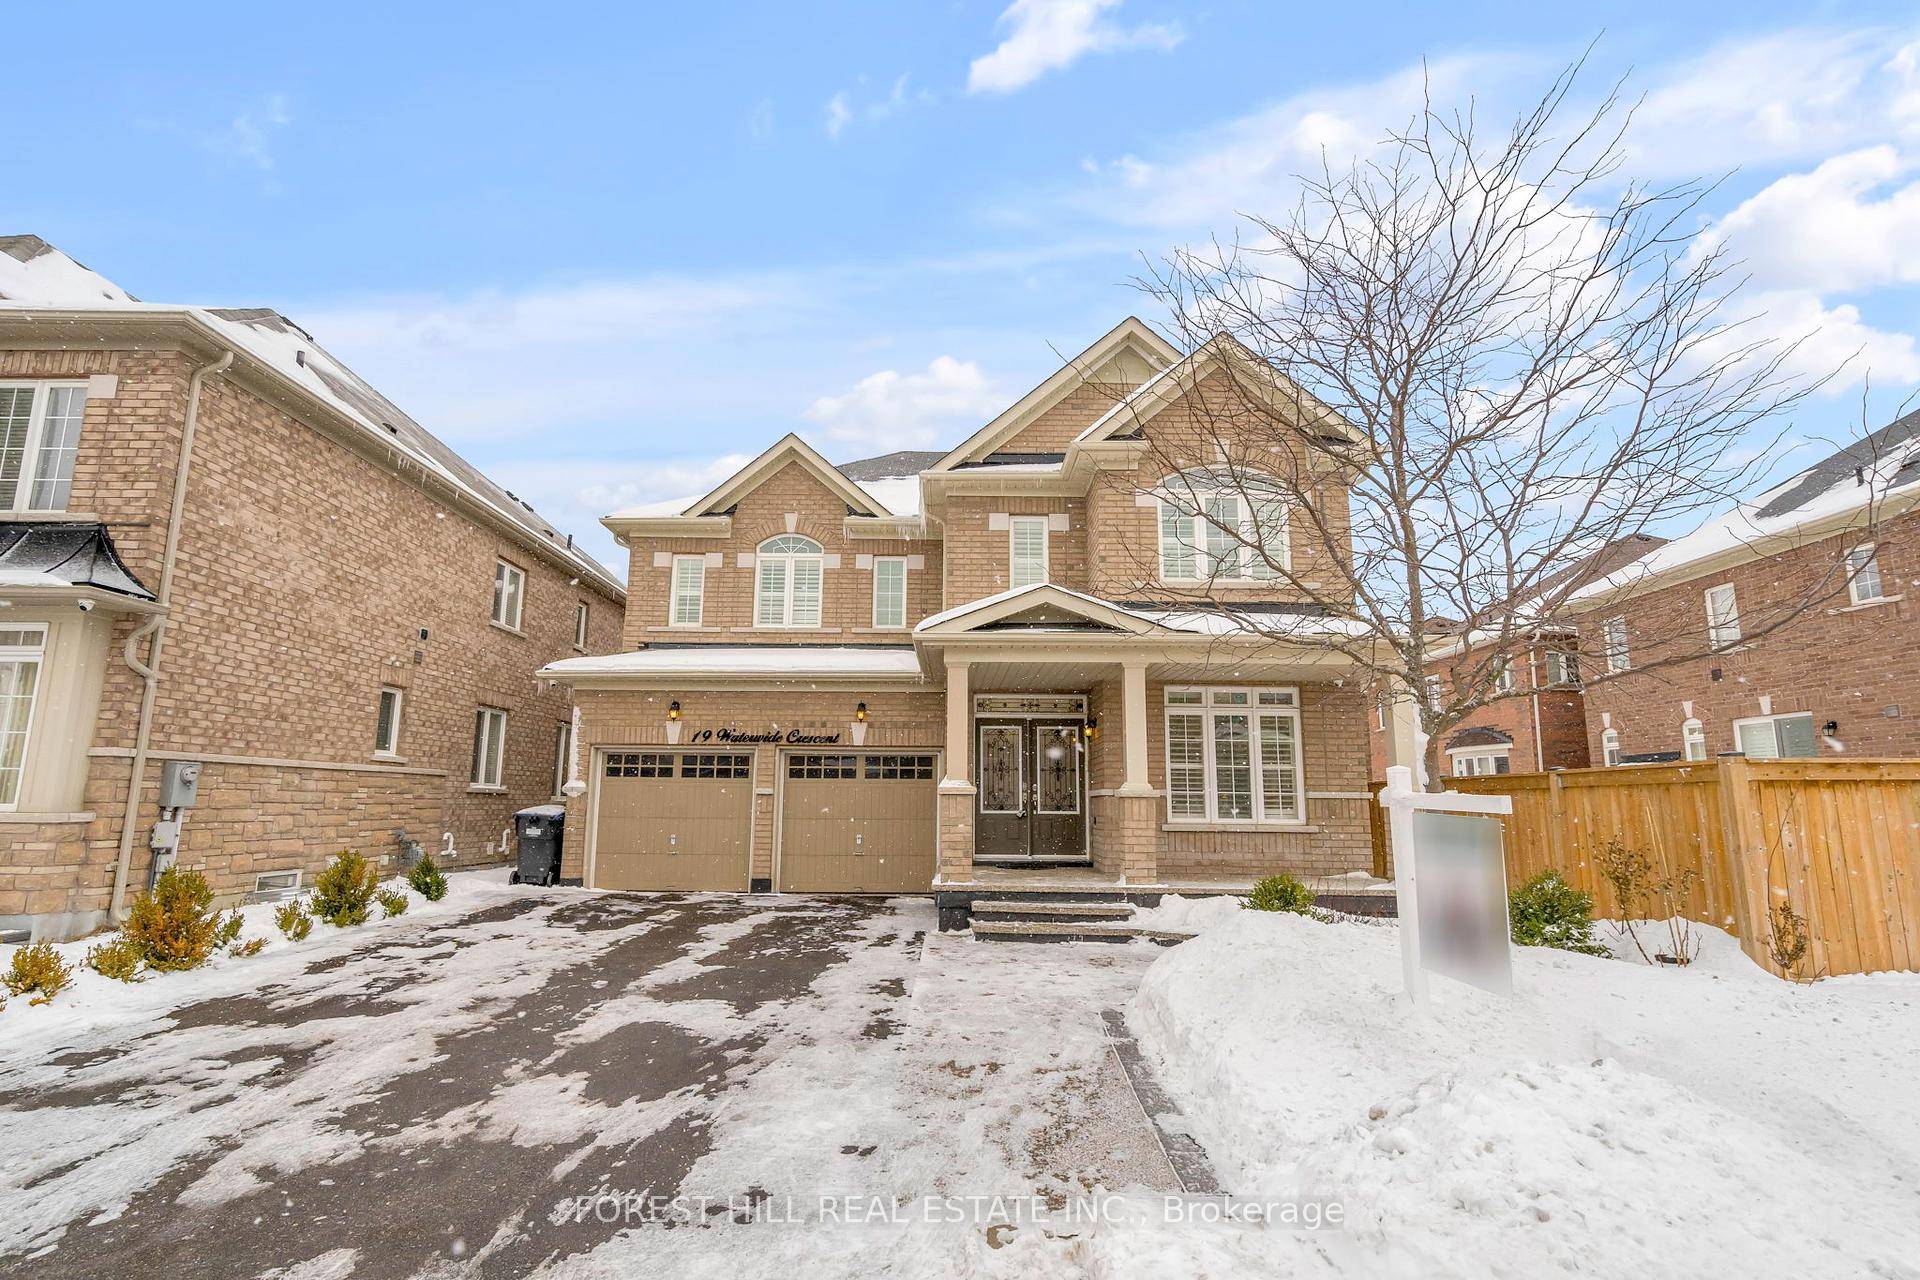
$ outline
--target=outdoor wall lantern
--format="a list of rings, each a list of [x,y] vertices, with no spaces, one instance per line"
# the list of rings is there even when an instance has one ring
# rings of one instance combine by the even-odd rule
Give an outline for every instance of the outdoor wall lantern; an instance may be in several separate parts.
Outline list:
[[[681,723],[681,706],[678,700],[672,700],[667,711],[666,737],[669,745],[678,745],[680,741],[683,727]]]
[[[1097,717],[1090,717],[1085,723],[1083,730],[1083,735],[1086,740],[1091,741],[1097,739],[1099,732],[1099,723]]]
[[[863,746],[866,739],[868,727],[868,711],[867,704],[863,701],[856,705],[853,722],[849,726],[851,742],[856,746]]]
[[[677,721],[681,718],[681,705],[676,699],[670,703],[668,710],[668,717],[670,720]]]
[[[868,710],[866,702],[861,702],[857,704],[855,715],[856,722],[865,723],[868,719]]]
[[[1823,726],[1822,733],[1829,737],[1837,736],[1839,727],[1836,720],[1828,720]]]

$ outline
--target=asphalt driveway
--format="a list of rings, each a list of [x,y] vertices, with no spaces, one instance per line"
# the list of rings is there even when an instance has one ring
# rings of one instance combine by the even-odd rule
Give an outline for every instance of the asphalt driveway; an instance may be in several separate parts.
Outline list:
[[[1174,1190],[1172,1175],[1108,1048],[1100,1011],[1124,1003],[1153,954],[1139,948],[986,944],[935,932],[931,904],[916,900],[654,897],[503,890],[495,903],[461,917],[393,925],[325,951],[262,964],[256,988],[95,1032],[27,1061],[0,1049],[0,1271],[44,1276],[351,1277],[691,1274],[973,1274],[1010,1244],[1035,1250],[1034,1234],[964,1223],[852,1223],[875,1205],[923,1198],[1068,1197],[1087,1188]]]

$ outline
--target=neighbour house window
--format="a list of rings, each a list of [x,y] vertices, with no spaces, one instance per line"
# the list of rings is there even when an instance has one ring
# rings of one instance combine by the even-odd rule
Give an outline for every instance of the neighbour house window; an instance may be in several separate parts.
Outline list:
[[[1175,492],[1161,498],[1159,508],[1160,577],[1167,581],[1271,581],[1292,568],[1287,508],[1277,493],[1269,497],[1203,487],[1188,477],[1174,480]]]
[[[1709,643],[1716,649],[1730,646],[1739,642],[1742,636],[1739,622],[1735,587],[1731,584],[1723,584],[1706,591],[1705,596]]]
[[[0,384],[0,510],[64,511],[69,502],[73,469],[86,402],[85,384]]]
[[[492,604],[492,620],[495,624],[516,631],[521,629],[523,613],[525,577],[523,570],[504,560],[497,561]]]
[[[1688,719],[1682,725],[1683,748],[1682,755],[1685,760],[1694,761],[1707,759],[1707,751],[1706,738],[1702,722],[1697,719]]]
[[[1607,671],[1611,673],[1627,671],[1629,667],[1629,651],[1626,621],[1624,617],[1614,617],[1604,622],[1602,630],[1602,651]]]
[[[906,604],[907,560],[903,557],[876,557],[873,561],[873,594],[872,625],[876,628],[904,628],[906,624]]]
[[[1376,728],[1382,731],[1386,730],[1388,713],[1385,698],[1376,698],[1375,711]]]
[[[1548,650],[1545,654],[1545,667],[1548,684],[1570,686],[1579,684],[1579,679],[1577,659],[1572,652],[1563,650]]]
[[[1047,581],[1049,573],[1048,554],[1048,518],[1044,516],[1014,516],[1009,520],[1010,554],[1009,588],[1014,589]]]
[[[1886,599],[1875,545],[1867,544],[1851,549],[1847,554],[1850,599],[1853,604],[1863,604]]]
[[[1513,692],[1515,680],[1510,659],[1504,655],[1494,659],[1494,671],[1492,683],[1495,692],[1503,694]]]
[[[755,626],[812,628],[821,626],[823,558],[821,544],[803,536],[788,534],[769,539],[758,547],[756,555],[756,589]]]
[[[1452,776],[1459,777],[1485,776],[1510,773],[1510,746],[1454,749],[1448,752],[1452,767]]]
[[[24,774],[27,748],[33,724],[41,664],[46,642],[45,626],[0,626],[0,810],[14,810],[18,805]]]
[[[403,697],[403,691],[394,687],[382,687],[378,694],[374,751],[376,755],[398,756]]]
[[[1756,759],[1789,758],[1810,758],[1817,755],[1813,717],[1811,713],[1796,713],[1734,720],[1733,726],[1737,748],[1746,757]]]
[[[1611,767],[1619,765],[1621,761],[1621,748],[1619,731],[1612,729],[1606,729],[1601,736],[1601,740],[1604,766]]]
[[[584,651],[587,647],[590,616],[590,607],[586,601],[577,601],[576,606],[574,637],[574,648]]]
[[[704,555],[682,555],[673,557],[672,565],[670,617],[668,622],[673,626],[700,626],[703,620],[704,577],[706,562]]]
[[[506,737],[507,711],[495,708],[481,707],[476,710],[470,783],[474,786],[494,788],[502,786]]]
[[[1300,715],[1296,688],[1169,688],[1165,693],[1168,811],[1174,822],[1300,822],[1304,815],[1304,786]]]
[[[553,784],[551,794],[555,796],[562,795],[564,786],[569,777],[572,734],[572,726],[570,721],[557,721],[555,740],[555,763]]]

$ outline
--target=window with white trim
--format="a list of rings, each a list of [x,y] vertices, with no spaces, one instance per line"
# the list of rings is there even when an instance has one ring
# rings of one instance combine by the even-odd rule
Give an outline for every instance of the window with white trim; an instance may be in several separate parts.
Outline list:
[[[1166,742],[1166,781],[1170,822],[1299,822],[1304,820],[1304,782],[1298,690],[1293,688],[1169,688],[1165,692]]]
[[[1602,627],[1602,654],[1606,669],[1610,674],[1629,670],[1629,645],[1626,619],[1621,615],[1605,620]]]
[[[521,629],[524,608],[525,574],[520,568],[504,560],[497,560],[491,619],[497,625],[516,631]]]
[[[45,625],[25,626],[0,627],[0,811],[17,809],[24,777],[27,752],[34,721],[37,695],[46,643]]]
[[[1488,776],[1498,774],[1508,774],[1511,769],[1510,759],[1511,749],[1509,745],[1453,749],[1448,752],[1452,777]]]
[[[1738,719],[1732,723],[1737,750],[1750,759],[1809,758],[1818,755],[1812,714],[1804,712]]]
[[[497,788],[503,785],[507,719],[507,711],[497,708],[481,707],[476,709],[470,782],[475,787]]]
[[[1544,659],[1546,679],[1549,685],[1566,686],[1578,686],[1579,678],[1577,658],[1571,651],[1551,649],[1545,652]]]
[[[379,691],[377,703],[374,754],[385,756],[398,756],[402,711],[404,696],[403,691],[395,687],[382,687]]]
[[[907,621],[907,559],[903,557],[875,557],[872,562],[872,626],[876,628],[905,628]]]
[[[1288,509],[1277,493],[1271,497],[1205,487],[1183,479],[1174,480],[1172,493],[1160,497],[1158,514],[1160,577],[1167,582],[1250,582],[1275,580],[1291,569]]]
[[[1606,729],[1601,736],[1603,763],[1605,767],[1619,766],[1621,760],[1621,742],[1619,732],[1613,729]]]
[[[1697,719],[1688,719],[1682,724],[1683,759],[1690,761],[1702,761],[1708,757],[1706,738],[1702,722]]]
[[[704,581],[706,562],[704,555],[677,555],[672,559],[669,625],[679,627],[701,626],[703,619]]]
[[[756,552],[756,588],[755,625],[761,627],[817,628],[821,625],[823,582],[822,545],[802,535],[786,534],[762,542]]]
[[[1856,605],[1876,602],[1887,598],[1874,544],[1865,544],[1848,550],[1847,557],[1848,584],[1850,601]]]
[[[575,648],[584,652],[587,647],[590,617],[590,605],[584,601],[577,601],[573,644]]]
[[[1504,654],[1494,659],[1494,667],[1492,685],[1496,693],[1505,694],[1514,691],[1515,679],[1510,658]]]
[[[555,765],[551,795],[560,796],[569,777],[572,736],[572,724],[570,720],[557,721],[555,739]]]
[[[1049,581],[1049,525],[1047,516],[1012,516],[1009,521],[1009,541],[1010,549],[1009,588],[1013,589]]]
[[[67,509],[86,400],[85,383],[0,383],[0,510],[61,511]]]
[[[1711,646],[1717,649],[1737,644],[1742,639],[1735,588],[1732,584],[1722,584],[1706,591],[1704,596],[1708,625],[1708,637]]]

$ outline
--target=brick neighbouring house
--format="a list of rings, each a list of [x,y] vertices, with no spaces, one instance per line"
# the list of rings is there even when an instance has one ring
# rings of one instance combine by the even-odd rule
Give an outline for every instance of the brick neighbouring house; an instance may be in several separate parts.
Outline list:
[[[1445,776],[1584,768],[1591,764],[1576,631],[1570,627],[1534,638],[1509,666],[1508,686],[1519,696],[1499,700],[1474,712],[1447,733],[1439,758]],[[1575,589],[1609,574],[1663,544],[1665,539],[1643,534],[1625,535],[1542,580],[1540,590]],[[1373,779],[1382,779],[1392,753],[1391,701],[1376,690],[1370,732]],[[1435,640],[1429,657],[1438,664],[1441,680],[1452,680],[1455,669],[1484,646],[1468,645],[1464,651],[1457,628]]]
[[[1218,377],[1217,346],[1186,356],[1129,318],[952,451],[892,454],[837,468],[789,435],[709,494],[607,517],[632,556],[622,654],[557,662],[545,672],[576,688],[584,776],[569,807],[563,875],[592,886],[643,889],[936,892],[946,907],[971,891],[1013,890],[1070,872],[1114,890],[1188,883],[1243,887],[1256,875],[1364,873],[1370,865],[1365,698],[1347,663],[1324,650],[1244,634],[1220,605],[1270,613],[1305,631],[1340,626],[1261,578],[1251,552],[1230,564],[1232,582],[1193,583],[1196,530],[1164,532],[1166,486],[1204,483],[1203,469],[1161,473],[1148,442],[1201,440],[1194,396]],[[1304,576],[1329,555],[1293,522],[1279,551]],[[1345,483],[1327,484],[1323,510],[1344,527]]]
[[[1920,413],[1914,413],[1825,458],[1742,506],[1655,551],[1581,593],[1583,647],[1592,668],[1619,672],[1587,690],[1588,730],[1594,761],[1704,759],[1716,755],[1862,757],[1920,755],[1920,615],[1906,589],[1920,580]],[[1711,654],[1660,667],[1662,657],[1706,651],[1711,628],[1721,632]]]
[[[59,939],[89,930],[105,920],[118,882],[126,899],[148,884],[158,778],[168,761],[201,761],[197,804],[185,814],[177,855],[229,900],[306,875],[342,846],[385,860],[398,852],[397,832],[437,850],[449,834],[460,864],[498,860],[512,812],[555,795],[572,702],[534,673],[557,656],[614,650],[624,594],[618,581],[507,491],[487,480],[277,313],[143,304],[33,236],[0,237],[0,929]],[[136,819],[124,826],[156,623],[165,619]],[[171,520],[189,420],[194,429],[177,529]]]

